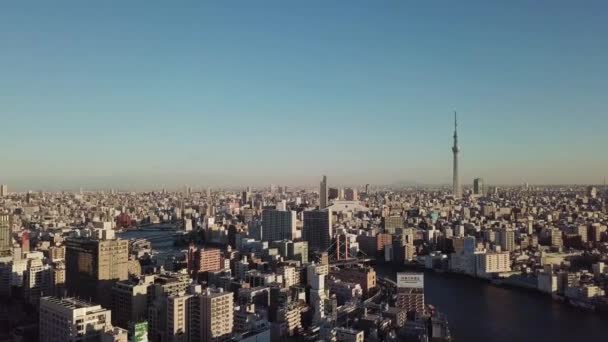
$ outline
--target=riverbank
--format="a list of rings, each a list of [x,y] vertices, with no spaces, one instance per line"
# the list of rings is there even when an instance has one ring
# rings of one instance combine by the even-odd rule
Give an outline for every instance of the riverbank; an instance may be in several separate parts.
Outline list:
[[[390,264],[378,263],[375,267],[377,274],[396,281],[396,272],[411,271],[425,273],[425,300],[447,315],[450,322],[450,330],[454,341],[539,341],[603,341],[608,333],[605,315],[584,311],[552,300],[550,296],[540,296],[536,291],[499,286],[483,280],[460,274],[434,272],[427,269],[408,266],[396,267]]]
[[[493,286],[510,289],[511,290],[527,292],[550,299],[557,303],[570,306],[578,309],[597,313],[601,315],[608,314],[608,302],[603,303],[595,300],[576,299],[568,298],[562,295],[550,294],[540,291],[537,286],[537,279],[535,278],[516,275],[506,278],[486,278],[473,276],[468,274],[439,269],[434,268],[430,269],[416,263],[410,263],[403,266],[405,269],[414,270],[421,272],[432,272],[436,274],[448,276],[463,277],[485,283]],[[395,266],[391,264],[385,264],[391,267]]]

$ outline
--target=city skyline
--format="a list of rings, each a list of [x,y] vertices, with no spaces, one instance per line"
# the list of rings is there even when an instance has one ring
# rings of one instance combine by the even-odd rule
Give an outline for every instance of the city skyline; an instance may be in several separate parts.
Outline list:
[[[316,2],[289,4],[268,1],[267,5],[187,4],[180,8],[134,2],[84,8],[63,1],[50,4],[3,4],[0,11],[0,36],[7,46],[0,58],[3,132],[0,136],[0,159],[4,161],[0,181],[15,190],[41,189],[118,188],[137,190],[191,186],[262,185],[266,184],[317,185],[319,175],[328,174],[334,184],[451,184],[451,112],[459,111],[460,183],[469,186],[474,178],[482,177],[490,184],[601,184],[608,171],[608,159],[602,157],[608,140],[604,130],[606,101],[602,93],[608,52],[602,41],[608,30],[601,15],[607,6],[599,1],[583,7],[565,2],[541,2],[533,4],[491,4],[476,1],[450,6],[390,2],[383,6],[353,2],[348,5]],[[270,156],[275,163],[259,163]]]
[[[312,341],[326,342],[599,341],[608,337],[608,179],[607,136],[608,1],[593,0],[580,3],[565,0],[424,2],[351,0],[347,1],[205,1],[153,2],[141,0],[92,2],[57,0],[46,2],[0,2],[0,326],[0,340],[39,342],[77,341],[122,342],[240,342]]]

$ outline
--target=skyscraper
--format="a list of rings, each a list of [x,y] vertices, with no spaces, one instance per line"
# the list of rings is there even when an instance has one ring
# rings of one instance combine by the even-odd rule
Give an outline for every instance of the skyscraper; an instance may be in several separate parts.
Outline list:
[[[291,240],[295,239],[296,229],[296,211],[285,211],[269,209],[262,212],[262,241],[273,241],[286,239]]]
[[[312,210],[303,212],[303,232],[302,230],[303,239],[308,242],[309,249],[315,251],[325,251],[331,245],[332,233],[331,210],[327,209],[321,210]]]
[[[348,188],[344,189],[344,199],[348,201],[357,201],[358,199],[357,190],[352,188]]]
[[[8,196],[8,186],[6,184],[2,184],[1,186],[0,184],[0,197],[3,197]]]
[[[460,185],[459,181],[458,168],[458,156],[460,149],[458,145],[457,128],[457,119],[456,112],[454,112],[454,117],[455,121],[454,122],[455,126],[454,135],[453,137],[454,141],[452,149],[453,153],[453,194],[455,198],[460,198],[462,194]]]
[[[322,181],[320,183],[320,192],[319,209],[323,209],[327,207],[328,197],[327,178],[324,174]]]
[[[474,179],[473,188],[473,193],[476,195],[482,195],[482,197],[485,193],[484,180],[481,178],[476,178]]]
[[[10,219],[9,215],[0,215],[0,257],[5,256],[10,256],[11,252],[12,243],[11,234]]]

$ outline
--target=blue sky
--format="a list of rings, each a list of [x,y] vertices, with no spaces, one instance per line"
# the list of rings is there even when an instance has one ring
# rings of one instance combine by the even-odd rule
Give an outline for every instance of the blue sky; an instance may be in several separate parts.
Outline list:
[[[490,183],[600,183],[608,171],[608,112],[608,4],[603,1],[456,1],[247,1],[191,2],[107,1],[102,2],[24,1],[0,4],[0,159],[0,181],[16,188],[124,187],[141,188],[182,185],[277,184],[315,184],[323,173],[335,184],[385,184],[400,181],[447,184],[451,179],[452,110],[459,111],[462,183],[470,183],[473,177],[482,176]]]

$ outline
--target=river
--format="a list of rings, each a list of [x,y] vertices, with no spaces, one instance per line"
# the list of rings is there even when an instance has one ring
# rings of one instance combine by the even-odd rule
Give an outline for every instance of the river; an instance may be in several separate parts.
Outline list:
[[[548,296],[533,291],[499,287],[480,280],[464,276],[426,271],[425,276],[425,300],[447,315],[452,336],[456,342],[494,341],[499,342],[540,341],[601,341],[608,342],[608,316],[585,311],[554,301]],[[129,231],[118,235],[124,238],[150,238],[154,249],[161,252],[170,252],[173,248],[173,231]],[[389,265],[376,265],[376,270],[379,276],[384,276],[396,280],[397,269]]]
[[[426,271],[424,281],[426,302],[433,305],[440,311],[447,314],[451,332],[455,342],[485,341],[608,341],[608,316],[585,311],[554,301],[550,297],[531,291],[499,287],[480,280],[464,276]],[[375,267],[378,274],[396,280],[396,268],[385,265],[380,265]]]

